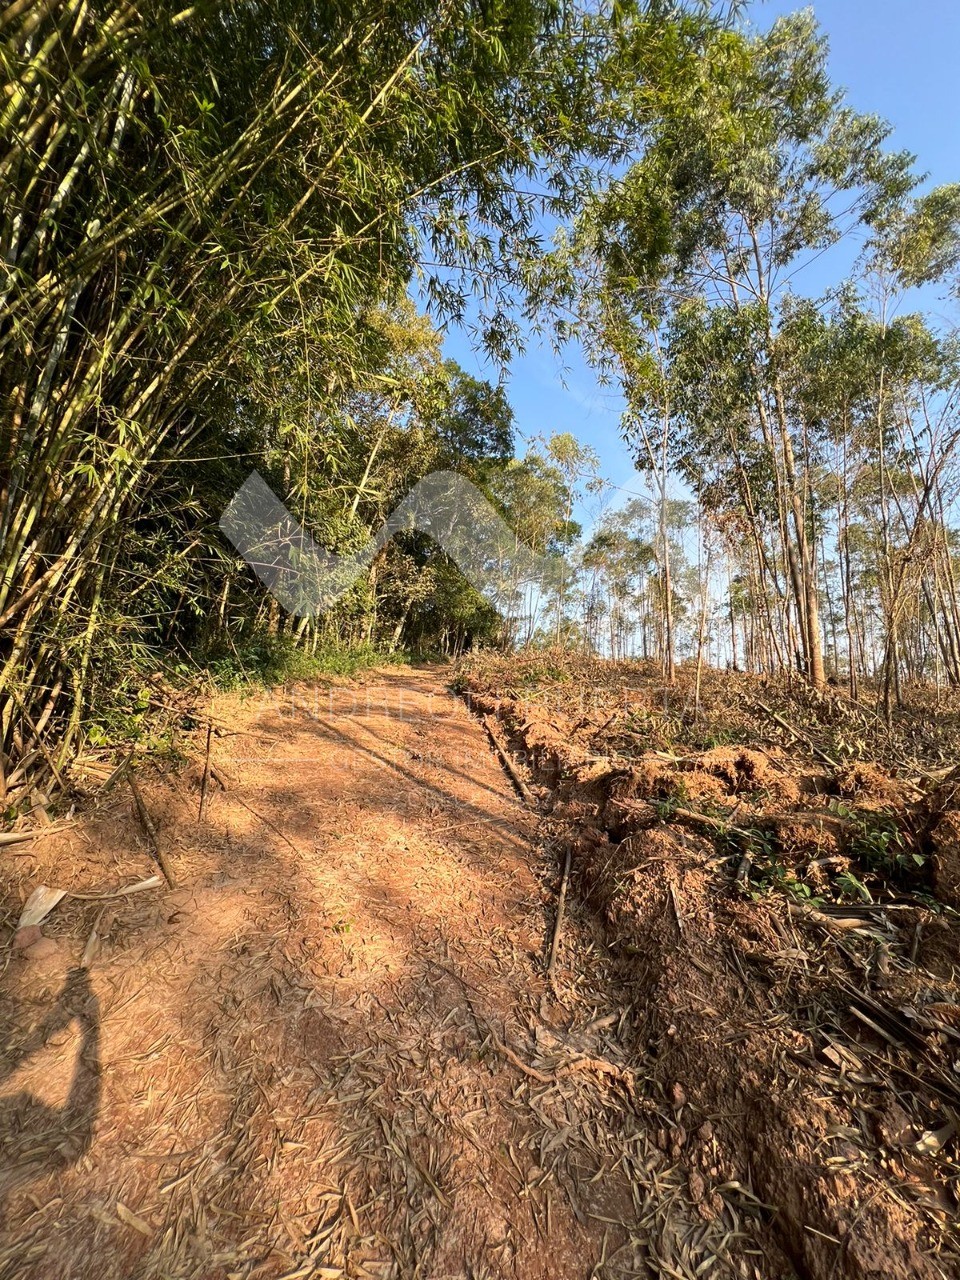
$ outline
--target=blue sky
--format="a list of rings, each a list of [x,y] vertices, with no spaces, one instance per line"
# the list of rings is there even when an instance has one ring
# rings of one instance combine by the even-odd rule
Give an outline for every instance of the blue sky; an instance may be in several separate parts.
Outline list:
[[[890,145],[915,152],[918,170],[929,174],[928,186],[960,179],[960,2],[954,0],[821,0],[811,6],[830,43],[830,69],[834,82],[848,91],[848,101],[857,110],[879,114],[895,126]],[[523,438],[567,430],[598,450],[604,475],[615,485],[614,504],[643,486],[618,435],[619,401],[614,389],[600,387],[574,349],[565,354],[566,372],[549,349],[533,347],[515,361],[509,376],[509,392],[516,416],[520,450]],[[476,356],[465,333],[450,331],[445,344],[446,353],[479,376],[498,376]],[[778,16],[805,6],[777,0],[752,4],[747,16],[757,27],[767,27]],[[818,293],[834,281],[810,269],[806,278],[800,277],[794,283],[800,291]],[[590,511],[580,511],[580,519],[589,524]]]

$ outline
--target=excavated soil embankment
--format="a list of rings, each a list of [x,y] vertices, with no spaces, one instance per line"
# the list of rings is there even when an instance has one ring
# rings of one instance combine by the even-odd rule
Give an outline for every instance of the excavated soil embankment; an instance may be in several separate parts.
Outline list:
[[[519,698],[494,696],[474,679],[466,696],[475,710],[498,719],[514,750],[549,791],[550,818],[570,849],[573,886],[602,920],[621,980],[632,996],[635,1070],[651,1095],[670,1102],[674,1122],[656,1133],[657,1144],[684,1160],[691,1197],[708,1220],[733,1198],[750,1215],[767,1258],[763,1275],[780,1277],[775,1257],[781,1249],[798,1273],[818,1280],[938,1277],[956,1274],[956,1110],[960,1104],[957,921],[924,909],[921,901],[817,909],[797,894],[756,888],[757,866],[775,865],[782,879],[857,871],[857,840],[877,822],[914,821],[932,841],[935,876],[949,898],[960,823],[943,796],[925,811],[913,790],[874,766],[802,767],[781,751],[726,746],[680,756],[658,751],[628,762],[598,756],[597,736],[578,739],[583,723]]]

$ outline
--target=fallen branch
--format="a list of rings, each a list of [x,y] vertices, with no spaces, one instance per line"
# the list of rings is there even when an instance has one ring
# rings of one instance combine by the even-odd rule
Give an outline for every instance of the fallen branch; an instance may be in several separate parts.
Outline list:
[[[221,770],[217,767],[211,764],[210,769],[210,774],[219,785],[224,792],[229,791],[229,787]]]
[[[98,794],[102,796],[109,792],[112,787],[122,780],[133,759],[133,751],[132,749],[117,766],[112,771],[106,780],[101,786]]]
[[[571,851],[568,845],[565,855],[565,863],[560,886],[556,917],[547,969],[547,977],[556,995],[554,972],[562,928],[567,890],[571,865]]]
[[[86,942],[79,966],[82,969],[87,969],[91,966],[99,951],[100,938],[97,931],[106,908],[102,908],[99,912]]]
[[[556,1083],[558,1077],[541,1071],[528,1065],[508,1046],[501,1041],[489,1023],[487,1025],[491,1041],[495,1049],[508,1061],[524,1074],[539,1082],[549,1084]]]
[[[870,922],[858,916],[836,916],[823,913],[812,907],[791,902],[786,905],[791,916],[818,926],[827,931],[843,932],[867,927]]]
[[[30,831],[0,833],[0,848],[3,848],[27,842],[74,828],[79,824],[76,820],[67,823],[29,830]]]
[[[4,847],[34,840],[38,835],[45,834],[45,832],[36,830],[22,832],[0,833],[0,847]]]
[[[635,1077],[634,1072],[603,1059],[584,1054],[577,1054],[559,1067],[554,1073],[545,1072],[524,1062],[515,1051],[500,1038],[489,1021],[478,1012],[468,992],[468,987],[473,987],[459,973],[431,960],[430,964],[454,979],[460,986],[466,1003],[481,1036],[485,1033],[496,1051],[514,1067],[530,1078],[544,1084],[556,1084],[564,1077],[580,1071],[591,1071],[617,1080],[626,1090],[635,1106],[645,1108],[653,1105],[645,1101],[637,1101],[635,1094]],[[597,1028],[605,1023],[607,1019],[601,1019],[590,1025]]]
[[[693,810],[680,806],[661,809],[649,802],[634,802],[623,800],[618,802],[624,808],[638,810],[651,817],[657,817],[666,822],[675,821],[703,827],[748,839],[756,838],[756,830],[751,830],[735,825],[725,818]],[[856,827],[855,820],[827,811],[798,811],[757,815],[757,825],[767,829],[784,822],[810,822],[844,831]]]
[[[620,1067],[604,1059],[584,1055],[580,1055],[562,1064],[552,1073],[542,1071],[527,1064],[508,1046],[498,1037],[492,1027],[488,1025],[491,1041],[495,1049],[509,1062],[524,1074],[540,1083],[553,1084],[566,1077],[581,1071],[589,1071],[614,1079],[623,1086],[633,1100],[635,1092],[635,1074],[629,1069]]]
[[[756,700],[754,705],[763,711],[779,726],[788,732],[797,740],[804,743],[811,751],[815,755],[834,769],[839,767],[837,762],[813,742],[810,737],[797,729],[784,718],[764,703]]]
[[[682,807],[675,807],[668,810],[665,817],[666,821],[675,820],[709,828],[709,829],[739,836],[750,840],[754,833],[730,823],[725,819],[702,813]]]
[[[213,727],[212,722],[208,721],[206,737],[205,758],[201,786],[198,814],[198,824],[202,822],[203,818],[208,786],[211,772],[211,746]]]
[[[674,883],[671,881],[668,886],[676,920],[679,935],[683,940],[684,936],[684,928],[683,921]]]
[[[636,1104],[635,1089],[635,1076],[633,1071],[628,1068],[621,1067],[605,1059],[584,1055],[563,1064],[556,1072],[556,1077],[559,1079],[578,1071],[591,1071],[615,1080],[623,1087],[632,1101]]]
[[[152,855],[159,866],[169,887],[174,890],[177,886],[176,879],[160,847],[156,828],[147,810],[141,794],[134,777],[130,773],[127,777],[141,823],[147,834],[152,847]]]
[[[532,806],[535,799],[519,775],[512,761],[498,739],[491,725],[489,716],[483,715],[483,721],[484,727],[497,754],[510,778],[524,801]]]
[[[124,886],[117,890],[98,894],[86,894],[67,891],[65,896],[79,900],[97,902],[128,895],[148,889],[160,887],[162,883],[162,877],[155,875],[130,885]]]

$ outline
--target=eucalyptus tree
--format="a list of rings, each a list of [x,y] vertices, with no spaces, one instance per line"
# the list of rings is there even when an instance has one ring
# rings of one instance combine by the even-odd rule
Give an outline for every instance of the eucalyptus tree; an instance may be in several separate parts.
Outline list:
[[[802,265],[860,227],[873,225],[901,204],[915,183],[909,155],[884,149],[890,129],[876,117],[853,112],[828,82],[825,45],[809,12],[779,20],[763,35],[727,30],[715,33],[643,131],[641,156],[596,199],[579,225],[575,248],[595,287],[590,320],[599,346],[613,353],[625,372],[628,396],[635,362],[648,351],[653,334],[669,331],[670,357],[703,369],[700,386],[710,402],[704,414],[695,403],[675,407],[674,459],[695,486],[703,481],[698,460],[712,437],[715,462],[730,454],[730,491],[746,504],[750,523],[772,525],[783,568],[758,543],[757,554],[793,614],[805,671],[815,685],[825,681],[814,541],[817,511],[804,424],[791,421],[778,349],[778,301]]]
[[[864,668],[862,609],[863,591],[854,588],[851,531],[854,521],[869,538],[876,599],[883,628],[882,698],[888,710],[899,683],[899,641],[902,617],[912,599],[929,595],[930,619],[944,615],[936,636],[951,680],[956,677],[954,627],[945,612],[942,551],[947,547],[944,521],[957,493],[953,473],[958,440],[957,403],[958,371],[955,339],[936,331],[921,314],[877,315],[863,291],[847,286],[822,301],[795,299],[783,308],[779,341],[790,416],[805,425],[821,517],[819,534],[823,561],[830,538],[835,539],[851,692],[857,693],[857,667]],[[830,606],[831,574],[824,573],[821,582]]]
[[[687,571],[684,538],[692,519],[691,503],[673,500],[664,505],[658,493],[653,501],[642,498],[632,498],[624,506],[606,513],[584,548],[581,558],[588,613],[584,620],[584,632],[598,652],[607,652],[614,658],[659,655],[669,680],[668,656],[675,659],[679,641],[677,622],[684,620],[685,605],[677,590],[675,575]],[[665,530],[668,543],[666,552],[661,540]]]
[[[935,334],[920,316],[896,316],[909,289],[955,280],[960,258],[960,184],[950,184],[899,202],[882,214],[864,252],[864,276],[873,304],[878,347],[872,390],[872,417],[876,448],[885,624],[882,694],[886,714],[890,716],[893,691],[899,701],[899,636],[901,615],[910,593],[909,566],[917,558],[911,553],[894,555],[891,506],[902,526],[909,522],[886,468],[887,440],[893,433],[900,456],[911,454],[915,508],[907,540],[910,553],[926,528],[944,518],[943,479],[960,439],[955,429],[958,380],[955,345]],[[946,571],[954,603],[956,596],[952,562],[940,558],[948,543],[940,537],[928,550]],[[947,627],[944,655],[954,680],[958,646]]]
[[[542,568],[541,579],[532,583],[521,581],[519,576],[520,556],[516,557],[512,587],[513,607],[507,622],[507,638],[512,643],[529,643],[540,629],[541,620],[551,598],[559,595],[565,574],[564,559],[577,542],[581,532],[579,524],[571,518],[575,495],[568,478],[540,442],[533,442],[521,458],[512,459],[503,466],[495,468],[489,476],[488,489],[494,503],[514,532],[517,550],[523,544],[536,554]]]
[[[542,441],[547,456],[563,477],[566,497],[566,508],[563,514],[563,524],[573,532],[573,510],[575,502],[586,493],[596,493],[604,486],[599,474],[599,456],[592,447],[584,444],[569,432],[558,432]],[[560,644],[564,619],[565,592],[568,585],[568,577],[565,564],[561,559],[555,595],[555,641]]]

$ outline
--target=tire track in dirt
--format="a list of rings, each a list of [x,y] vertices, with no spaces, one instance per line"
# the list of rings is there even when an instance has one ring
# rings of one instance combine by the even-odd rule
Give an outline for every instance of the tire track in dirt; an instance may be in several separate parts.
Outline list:
[[[542,973],[557,857],[537,846],[539,818],[519,803],[478,722],[446,688],[443,669],[380,671],[364,685],[298,689],[270,699],[219,698],[212,761],[228,788],[209,791],[203,825],[196,823],[204,735],[198,730],[183,768],[141,779],[141,789],[182,887],[98,903],[66,898],[45,926],[56,953],[36,963],[7,952],[0,994],[6,1077],[0,1087],[0,1132],[6,1153],[0,1181],[0,1277],[96,1276],[98,1280],[171,1277],[474,1277],[755,1276],[749,1228],[726,1211],[706,1221],[693,1202],[682,1166],[652,1140],[665,1120],[633,1105],[617,1075],[582,1067],[591,1057],[623,1069],[625,1009],[609,1002],[607,963],[592,924],[573,915],[566,928],[561,1001],[551,996]],[[78,893],[95,892],[145,875],[147,853],[129,800],[114,794],[72,831],[39,842],[20,858],[4,890],[5,923],[11,927],[28,892],[40,881]],[[95,920],[101,948],[89,971],[76,968]]]

